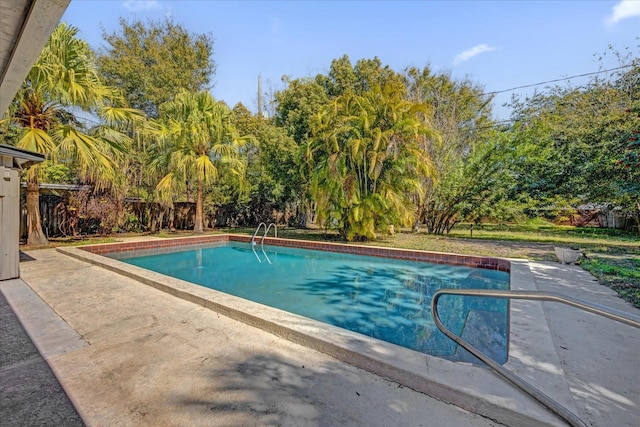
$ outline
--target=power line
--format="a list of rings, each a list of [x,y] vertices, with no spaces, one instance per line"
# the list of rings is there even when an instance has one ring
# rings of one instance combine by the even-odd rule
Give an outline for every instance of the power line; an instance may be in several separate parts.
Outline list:
[[[557,79],[549,80],[537,83],[524,85],[502,90],[489,92],[481,94],[480,96],[500,94],[500,93],[509,92],[520,89],[528,88],[542,85],[552,83],[569,80],[577,78],[590,76],[605,73],[619,70],[632,67],[635,65],[633,64],[629,64],[622,66],[618,67],[600,71],[581,74]]]
[[[501,90],[488,92],[480,94],[479,96],[493,95],[512,91],[520,89],[528,88],[542,85],[552,83],[560,82],[582,77],[586,77],[599,74],[617,71],[635,66],[635,64],[628,64],[622,66],[609,69],[575,75],[562,78],[554,79],[536,83],[518,86],[512,88]],[[84,116],[81,120],[87,123],[92,123],[100,126],[101,123]],[[493,126],[497,125],[499,126],[503,122],[512,122],[513,120],[508,119],[506,120],[499,121]]]

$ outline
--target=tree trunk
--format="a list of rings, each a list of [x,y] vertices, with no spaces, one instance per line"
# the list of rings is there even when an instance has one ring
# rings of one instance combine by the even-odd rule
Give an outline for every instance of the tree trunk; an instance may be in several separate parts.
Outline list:
[[[27,244],[35,246],[44,246],[49,244],[49,243],[42,229],[40,212],[39,197],[39,185],[37,180],[32,181],[28,179],[26,197],[27,221],[27,229],[28,233]]]
[[[159,210],[157,218],[157,228],[160,233],[163,229],[165,212],[165,208],[161,206],[161,210]]]
[[[202,181],[198,181],[197,185],[196,206],[194,232],[198,234],[203,234],[203,185]]]
[[[168,218],[169,223],[168,226],[170,231],[173,232],[176,230],[175,227],[175,209],[172,204],[172,207],[169,208],[169,220]]]

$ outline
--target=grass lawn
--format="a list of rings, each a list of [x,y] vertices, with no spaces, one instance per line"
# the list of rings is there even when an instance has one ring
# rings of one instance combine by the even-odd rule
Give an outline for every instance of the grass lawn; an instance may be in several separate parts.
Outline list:
[[[533,260],[556,261],[553,246],[566,246],[580,249],[587,256],[580,261],[581,266],[592,273],[604,285],[613,289],[623,298],[640,308],[640,235],[620,231],[594,228],[562,227],[545,225],[541,226],[505,225],[475,225],[472,230],[469,224],[454,228],[449,235],[441,236],[429,235],[423,232],[415,233],[404,230],[392,236],[381,236],[376,242],[367,242],[362,244],[474,255],[529,259]],[[278,237],[311,240],[340,241],[338,234],[315,229],[297,229],[286,227],[278,227]],[[135,234],[122,234],[107,238],[65,239],[52,241],[53,245],[71,245],[114,242],[121,236],[135,236]],[[253,235],[254,227],[210,230],[207,234],[226,233],[240,233]],[[173,233],[163,232],[155,235],[159,237],[185,237],[193,233],[180,231]]]

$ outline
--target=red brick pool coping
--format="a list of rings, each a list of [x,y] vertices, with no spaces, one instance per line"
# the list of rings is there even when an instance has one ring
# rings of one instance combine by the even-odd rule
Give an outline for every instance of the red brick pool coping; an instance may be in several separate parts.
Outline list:
[[[267,244],[304,249],[326,251],[405,260],[471,267],[507,272],[511,272],[511,262],[506,259],[415,250],[347,244],[266,237],[263,242]],[[115,243],[83,246],[79,249],[100,255],[139,250],[168,249],[182,246],[186,247],[211,243],[236,242],[250,243],[251,236],[230,234],[214,235],[150,240],[144,241]]]

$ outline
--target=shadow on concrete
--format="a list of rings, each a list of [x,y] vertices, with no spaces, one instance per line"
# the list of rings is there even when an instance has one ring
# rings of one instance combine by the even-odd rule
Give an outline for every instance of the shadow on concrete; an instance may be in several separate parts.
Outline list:
[[[236,421],[241,421],[246,425],[308,425],[320,418],[321,413],[310,397],[310,390],[313,381],[311,371],[306,372],[302,366],[294,366],[276,356],[263,354],[254,356],[234,365],[216,363],[209,366],[213,369],[208,373],[210,377],[211,396],[217,396],[209,400],[197,400],[190,398],[183,398],[182,404],[197,408],[202,411],[216,414],[216,419],[224,418],[225,414],[232,415]]]
[[[35,261],[36,259],[25,253],[21,251],[19,253],[20,258],[19,260],[20,262]]]
[[[358,426],[421,425],[414,411],[425,404],[426,397],[403,389],[399,384],[379,379],[374,380],[376,385],[366,380],[356,368],[344,369],[338,362],[313,366],[295,365],[278,355],[267,351],[236,363],[226,363],[218,359],[210,360],[206,367],[205,375],[209,375],[210,399],[204,400],[182,396],[177,398],[181,404],[215,416],[216,425],[225,425],[225,416],[232,420],[234,425],[327,426]],[[381,387],[381,383],[386,383],[387,387]]]
[[[8,426],[54,426],[69,427],[84,426],[83,422],[47,363],[38,351],[24,329],[2,293],[0,295],[0,424]]]

